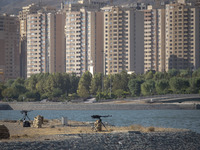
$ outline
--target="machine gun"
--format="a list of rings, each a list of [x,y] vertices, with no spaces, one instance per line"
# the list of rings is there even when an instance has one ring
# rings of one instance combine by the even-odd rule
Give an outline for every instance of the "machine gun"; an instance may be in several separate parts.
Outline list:
[[[101,117],[112,117],[112,115],[103,116],[97,115],[92,115],[91,117],[94,119],[101,119]]]
[[[102,131],[102,124],[104,126],[107,131],[108,131],[106,127],[102,121],[102,119],[100,118],[105,117],[113,117],[110,115],[105,116],[95,115],[90,116],[94,119],[98,119],[95,123],[94,121],[94,125],[93,130],[98,131]]]

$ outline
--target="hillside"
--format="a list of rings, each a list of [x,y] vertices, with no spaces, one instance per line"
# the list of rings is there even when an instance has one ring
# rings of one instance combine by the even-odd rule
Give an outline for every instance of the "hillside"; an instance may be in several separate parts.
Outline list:
[[[20,11],[23,6],[26,6],[32,3],[37,3],[41,0],[0,0],[0,13],[16,14]],[[142,2],[149,3],[153,1],[154,0],[125,0],[127,1],[121,0],[113,0],[115,5],[123,4],[127,4],[132,3],[138,1],[138,2]],[[58,9],[60,6],[60,4],[62,0],[42,0],[42,3],[53,6],[56,6]],[[76,0],[65,0],[66,2],[69,1],[78,1]],[[101,0],[95,0],[98,1],[103,1]],[[107,0],[102,0],[105,1]]]

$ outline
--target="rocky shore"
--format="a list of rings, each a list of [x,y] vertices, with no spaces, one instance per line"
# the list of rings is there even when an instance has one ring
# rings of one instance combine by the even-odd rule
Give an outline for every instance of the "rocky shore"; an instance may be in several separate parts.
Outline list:
[[[20,142],[6,142],[0,141],[0,146],[1,150],[14,150],[12,149],[19,150],[23,149],[30,150],[36,150],[40,149],[41,150],[45,149],[52,150],[64,150],[68,149],[73,150],[200,150],[200,134],[189,131],[177,132],[157,132],[143,133],[135,131],[129,131],[131,132],[114,133],[110,133],[80,134],[72,135],[66,134],[58,135],[54,135],[54,138],[50,138],[46,137],[46,139],[42,141]]]

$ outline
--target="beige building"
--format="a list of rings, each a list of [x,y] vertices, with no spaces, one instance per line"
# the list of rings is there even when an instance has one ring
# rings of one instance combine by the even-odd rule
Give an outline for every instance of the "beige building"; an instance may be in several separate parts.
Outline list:
[[[104,11],[104,68],[104,73],[107,74],[114,74],[119,73],[124,70],[128,72],[133,72],[142,73],[143,71],[143,48],[144,50],[143,41],[143,35],[144,31],[143,22],[143,12],[135,11],[134,9],[111,6],[112,7],[105,7],[101,9]]]
[[[78,11],[67,11],[66,14],[66,24],[65,28],[66,44],[66,72],[69,73],[77,73],[75,74],[81,75],[86,71],[90,71],[91,73],[102,72],[102,61],[103,39],[103,35],[102,31],[103,27],[103,16],[101,12],[90,11],[86,9],[83,8]]]
[[[170,4],[166,5],[166,24],[165,28],[166,32],[166,41],[165,45],[166,57],[166,71],[173,68],[178,69],[189,69],[191,70],[198,69],[200,64],[199,59],[200,57],[199,52],[200,46],[199,42],[200,40],[199,38],[200,34],[199,27],[200,21],[199,23],[200,17],[200,8],[195,6],[190,6],[182,1],[179,3]]]
[[[38,4],[34,4],[34,3],[27,6],[21,8],[23,9],[19,12],[20,31],[20,37],[21,35],[20,42],[20,77],[22,77],[26,78],[27,76],[27,15],[37,13],[38,10],[42,9],[42,5],[40,3]]]
[[[50,72],[49,73],[61,72],[65,72],[65,62],[64,64],[65,56],[65,51],[64,30],[64,22],[65,14],[61,12],[56,13],[55,9],[50,7],[44,7],[36,13],[35,13],[27,15],[27,77],[29,77],[33,74]]]
[[[0,81],[4,80],[13,79],[20,77],[20,65],[19,46],[19,42],[20,38],[19,31],[19,22],[17,17],[4,14],[5,15],[0,15]]]
[[[103,17],[103,13],[99,11],[101,7],[105,6],[107,3],[88,0],[80,0],[76,3],[69,3],[63,7],[66,12],[66,23],[65,27],[66,45],[66,73],[75,73],[81,75],[86,71],[90,71],[92,74],[100,72],[103,72]]]
[[[175,2],[165,5],[165,8],[158,7],[154,9],[154,8],[150,7],[146,10],[144,10],[144,47],[145,45],[144,52],[144,71],[146,72],[149,70],[162,71],[160,72],[167,71],[170,69],[188,69],[193,70],[198,69],[200,64],[199,59],[200,58],[199,51],[200,47],[199,42],[199,35],[200,33],[199,28],[200,12],[198,7],[193,3],[187,3],[183,0],[179,0]]]
[[[144,72],[146,72],[150,70],[160,71],[164,71],[165,69],[165,10],[161,8],[162,9],[153,9],[152,6],[148,6],[148,10],[144,10]]]

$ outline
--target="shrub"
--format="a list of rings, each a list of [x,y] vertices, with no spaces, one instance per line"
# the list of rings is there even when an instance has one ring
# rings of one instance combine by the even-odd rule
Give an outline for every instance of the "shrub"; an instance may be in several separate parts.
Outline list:
[[[153,127],[149,127],[148,130],[150,132],[154,132],[155,130],[155,128]]]

